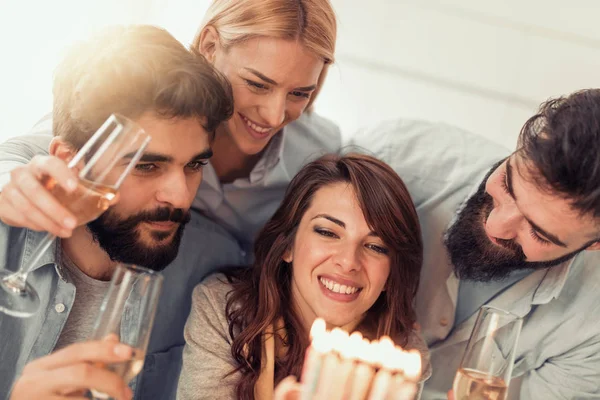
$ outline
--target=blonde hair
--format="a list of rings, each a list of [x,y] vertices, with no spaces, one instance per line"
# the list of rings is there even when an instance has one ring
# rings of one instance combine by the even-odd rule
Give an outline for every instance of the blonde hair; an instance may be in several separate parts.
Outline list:
[[[299,41],[308,49],[324,60],[325,64],[317,83],[317,88],[306,109],[310,108],[322,86],[330,64],[334,62],[334,57],[337,29],[335,14],[329,0],[214,0],[205,14],[205,18],[195,37],[192,47],[192,51],[199,52],[201,33],[210,25],[219,33],[220,45],[226,49],[240,42],[259,37],[271,37]]]

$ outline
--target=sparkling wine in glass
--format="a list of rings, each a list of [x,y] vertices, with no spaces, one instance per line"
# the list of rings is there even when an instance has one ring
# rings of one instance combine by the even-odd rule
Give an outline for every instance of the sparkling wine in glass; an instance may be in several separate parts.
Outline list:
[[[116,202],[118,193],[116,188],[106,185],[96,184],[90,181],[79,179],[77,188],[72,192],[69,193],[52,178],[48,176],[44,176],[41,180],[42,185],[63,205],[76,217],[77,225],[83,225],[97,218],[107,209]]]
[[[128,383],[138,375],[142,369],[159,298],[162,286],[163,278],[162,274],[145,268],[131,265],[118,265],[113,275],[109,289],[103,302],[93,330],[91,340],[102,340],[108,337],[116,337],[121,342],[133,348],[133,355],[131,359],[122,362],[103,365],[108,369],[119,375]],[[109,396],[92,388],[89,389],[94,399],[108,399]]]
[[[151,138],[136,123],[121,115],[113,114],[106,121],[81,148],[68,164],[78,175],[78,186],[72,193],[68,193],[52,178],[48,176],[42,177],[41,182],[57,199],[60,203],[74,214],[78,227],[97,218],[118,199],[118,189],[123,181],[138,161]],[[24,318],[32,315],[38,310],[40,302],[37,292],[27,281],[28,273],[34,268],[53,242],[56,236],[48,233],[37,246],[30,261],[16,272],[0,269],[0,311],[12,316]]]
[[[456,400],[502,400],[506,399],[514,361],[516,349],[522,325],[522,318],[509,312],[490,306],[483,306],[480,310],[463,357],[453,383],[453,392]]]

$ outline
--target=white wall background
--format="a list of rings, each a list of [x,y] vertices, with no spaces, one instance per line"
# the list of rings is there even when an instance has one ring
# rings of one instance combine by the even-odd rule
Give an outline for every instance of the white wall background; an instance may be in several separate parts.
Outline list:
[[[481,134],[512,148],[521,125],[542,100],[583,88],[600,86],[600,29],[597,21],[600,14],[600,3],[596,0],[511,0],[495,1],[471,0],[332,0],[339,22],[337,62],[317,103],[317,111],[337,122],[347,137],[359,127],[390,118],[417,118],[448,122]],[[0,0],[0,140],[25,132],[37,119],[51,108],[51,73],[65,46],[76,38],[85,36],[104,25],[130,22],[158,24],[166,28],[185,44],[190,42],[208,4],[207,0]]]

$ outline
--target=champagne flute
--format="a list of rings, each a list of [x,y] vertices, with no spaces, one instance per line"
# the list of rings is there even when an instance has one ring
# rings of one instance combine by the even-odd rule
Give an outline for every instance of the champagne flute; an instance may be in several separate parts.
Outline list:
[[[137,266],[119,264],[115,270],[108,291],[100,309],[93,331],[91,340],[102,340],[108,337],[117,337],[119,341],[133,348],[133,357],[129,360],[104,366],[121,377],[127,382],[131,381],[142,369],[159,298],[162,286],[163,278],[161,273]],[[109,399],[108,395],[91,388],[91,393],[94,399]]]
[[[125,178],[138,161],[150,140],[149,136],[134,122],[121,115],[113,114],[105,122],[81,148],[67,166],[78,173],[78,187],[69,194],[52,178],[48,176],[42,177],[41,182],[59,202],[73,213],[77,221],[78,227],[95,219],[117,200],[118,189]],[[38,310],[40,302],[37,292],[27,281],[28,273],[35,268],[56,237],[48,232],[32,253],[32,260],[15,272],[0,269],[0,311],[12,316],[23,318],[31,316]]]
[[[518,316],[509,312],[490,306],[483,306],[480,310],[453,384],[454,396],[456,400],[502,400],[506,399],[514,361],[515,354],[523,320]]]

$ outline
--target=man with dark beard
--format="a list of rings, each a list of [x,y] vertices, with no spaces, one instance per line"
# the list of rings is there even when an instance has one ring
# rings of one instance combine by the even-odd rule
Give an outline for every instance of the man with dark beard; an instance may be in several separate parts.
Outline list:
[[[241,263],[242,258],[238,245],[223,229],[199,215],[191,217],[189,209],[202,179],[202,167],[212,154],[211,143],[216,127],[232,115],[232,97],[230,85],[202,58],[191,53],[165,30],[150,26],[113,27],[72,49],[57,69],[53,87],[54,101],[52,120],[53,139],[47,157],[38,156],[30,163],[13,171],[11,181],[4,187],[0,196],[0,268],[14,269],[31,259],[33,250],[43,237],[44,232],[36,232],[40,216],[35,211],[20,212],[19,187],[38,185],[36,201],[41,206],[55,200],[39,182],[41,176],[50,175],[67,190],[76,177],[65,164],[112,113],[124,114],[141,126],[153,138],[144,154],[120,187],[118,202],[96,221],[74,228],[71,235],[65,235],[48,250],[29,275],[29,280],[39,294],[41,307],[31,318],[13,318],[0,312],[0,398],[23,399],[51,399],[82,398],[91,387],[118,399],[137,398],[174,399],[184,345],[183,328],[189,312],[192,288],[216,267]],[[143,370],[129,388],[122,378],[102,366],[131,358],[131,349],[113,342],[87,342],[114,269],[118,262],[134,264],[164,272],[163,287]]]
[[[353,143],[367,149],[393,166],[407,184],[419,213],[424,242],[424,262],[416,303],[418,322],[430,347],[433,375],[425,385],[423,399],[446,399],[480,307],[486,303],[522,316],[524,321],[509,389],[509,399],[555,399],[600,398],[600,322],[596,316],[600,311],[600,227],[600,90],[591,89],[546,102],[540,108],[539,112],[527,121],[520,134],[516,151],[512,154],[482,137],[449,126],[410,121],[394,122],[360,133]]]
[[[185,225],[190,221],[191,215],[189,209],[160,207],[154,210],[142,211],[125,219],[121,219],[110,209],[97,219],[87,224],[88,229],[91,233],[93,238],[112,260],[144,266],[157,270],[163,270],[177,255]],[[140,239],[140,234],[137,229],[142,222],[171,222],[178,225],[172,238],[169,231],[151,231],[150,235],[156,241],[155,245],[147,246]]]

